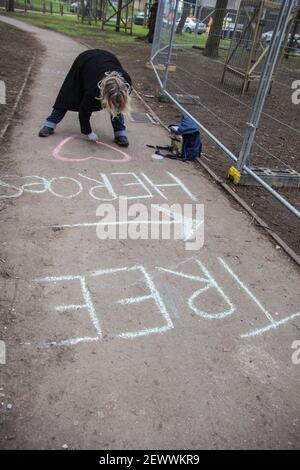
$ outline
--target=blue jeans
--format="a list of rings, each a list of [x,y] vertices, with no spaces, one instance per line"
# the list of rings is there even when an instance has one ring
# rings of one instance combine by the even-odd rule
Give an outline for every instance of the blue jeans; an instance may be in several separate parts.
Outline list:
[[[119,116],[112,117],[111,115],[111,123],[113,127],[114,131],[114,136],[117,137],[123,136],[127,136],[126,127],[124,121],[124,116],[121,114],[117,115]]]
[[[123,136],[127,136],[126,127],[124,121],[124,117],[121,113],[120,115],[113,117],[111,115],[111,122],[114,132],[114,136],[116,137]],[[51,115],[47,117],[46,121],[44,122],[44,126],[54,129],[55,129],[57,124],[62,121],[67,111],[65,110],[57,109],[53,108]]]
[[[49,128],[55,129],[57,124],[63,119],[67,111],[65,110],[57,109],[53,108],[51,115],[47,117],[46,121],[44,122],[44,126],[48,127]]]

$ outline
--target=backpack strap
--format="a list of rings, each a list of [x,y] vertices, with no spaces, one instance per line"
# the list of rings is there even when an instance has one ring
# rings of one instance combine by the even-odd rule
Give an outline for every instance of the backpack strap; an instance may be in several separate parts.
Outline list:
[[[183,160],[181,156],[179,155],[177,156],[171,153],[172,154],[164,154],[160,151],[163,150],[170,151],[174,150],[172,146],[160,146],[146,145],[147,147],[155,149],[155,154],[159,155],[165,158],[168,158],[174,160],[178,160],[187,163],[187,161]]]
[[[146,146],[150,148],[152,148],[158,150],[163,150],[172,151],[173,149],[173,147],[171,146],[159,146],[155,145],[157,146],[149,145],[147,144]]]

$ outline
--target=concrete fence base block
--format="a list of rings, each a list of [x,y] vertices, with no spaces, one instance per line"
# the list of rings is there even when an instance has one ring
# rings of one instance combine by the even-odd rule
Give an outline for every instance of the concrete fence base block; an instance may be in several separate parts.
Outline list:
[[[271,186],[276,188],[287,187],[296,187],[300,188],[300,174],[293,170],[289,169],[274,169],[259,167],[251,168],[256,174]],[[239,183],[241,185],[259,185],[251,176],[242,171]]]
[[[164,64],[157,64],[156,66],[155,64],[155,69],[158,71],[165,71],[166,68]],[[176,72],[176,66],[174,65],[169,65],[168,67],[168,71],[171,72]],[[152,70],[152,66],[150,62],[146,63],[146,68]]]
[[[200,101],[200,100],[199,96],[194,95],[182,94],[172,94],[177,101],[181,104],[198,105]],[[159,101],[164,102],[170,102],[169,98],[163,94],[163,92],[159,93]]]

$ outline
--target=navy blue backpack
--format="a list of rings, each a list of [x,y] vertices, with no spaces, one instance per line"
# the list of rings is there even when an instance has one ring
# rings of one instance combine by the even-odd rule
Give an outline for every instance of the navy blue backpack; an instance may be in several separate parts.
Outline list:
[[[195,160],[196,158],[201,156],[202,146],[199,127],[188,116],[184,115],[180,123],[176,125],[172,125],[168,126],[171,133],[172,146],[156,146],[148,145],[146,147],[155,148],[155,153],[164,157],[167,158],[179,160],[186,162]],[[181,149],[178,148],[178,139],[173,139],[172,134],[176,136],[182,136],[182,142]],[[172,153],[165,154],[161,153],[161,150],[172,152]]]
[[[179,125],[177,126],[169,126],[170,131],[177,135],[181,135],[183,140],[182,144],[181,157],[183,161],[192,161],[201,156],[202,146],[200,135],[200,131],[198,126],[188,116],[184,115]]]

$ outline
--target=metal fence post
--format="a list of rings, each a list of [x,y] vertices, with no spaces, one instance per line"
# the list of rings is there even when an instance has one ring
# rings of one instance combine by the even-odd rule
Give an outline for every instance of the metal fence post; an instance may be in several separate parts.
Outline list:
[[[166,88],[168,78],[169,66],[171,62],[171,57],[173,46],[173,42],[176,26],[176,22],[177,14],[179,6],[179,1],[181,0],[176,0],[175,8],[172,26],[171,28],[171,32],[169,40],[168,51],[167,60],[165,64],[165,70],[163,80],[163,92]]]
[[[270,88],[274,72],[283,43],[291,12],[295,3],[295,0],[284,0],[282,2],[280,10],[274,30],[269,50],[265,62],[255,97],[249,120],[238,159],[237,166],[238,171],[241,171],[248,162],[258,126],[260,120],[267,95]]]

